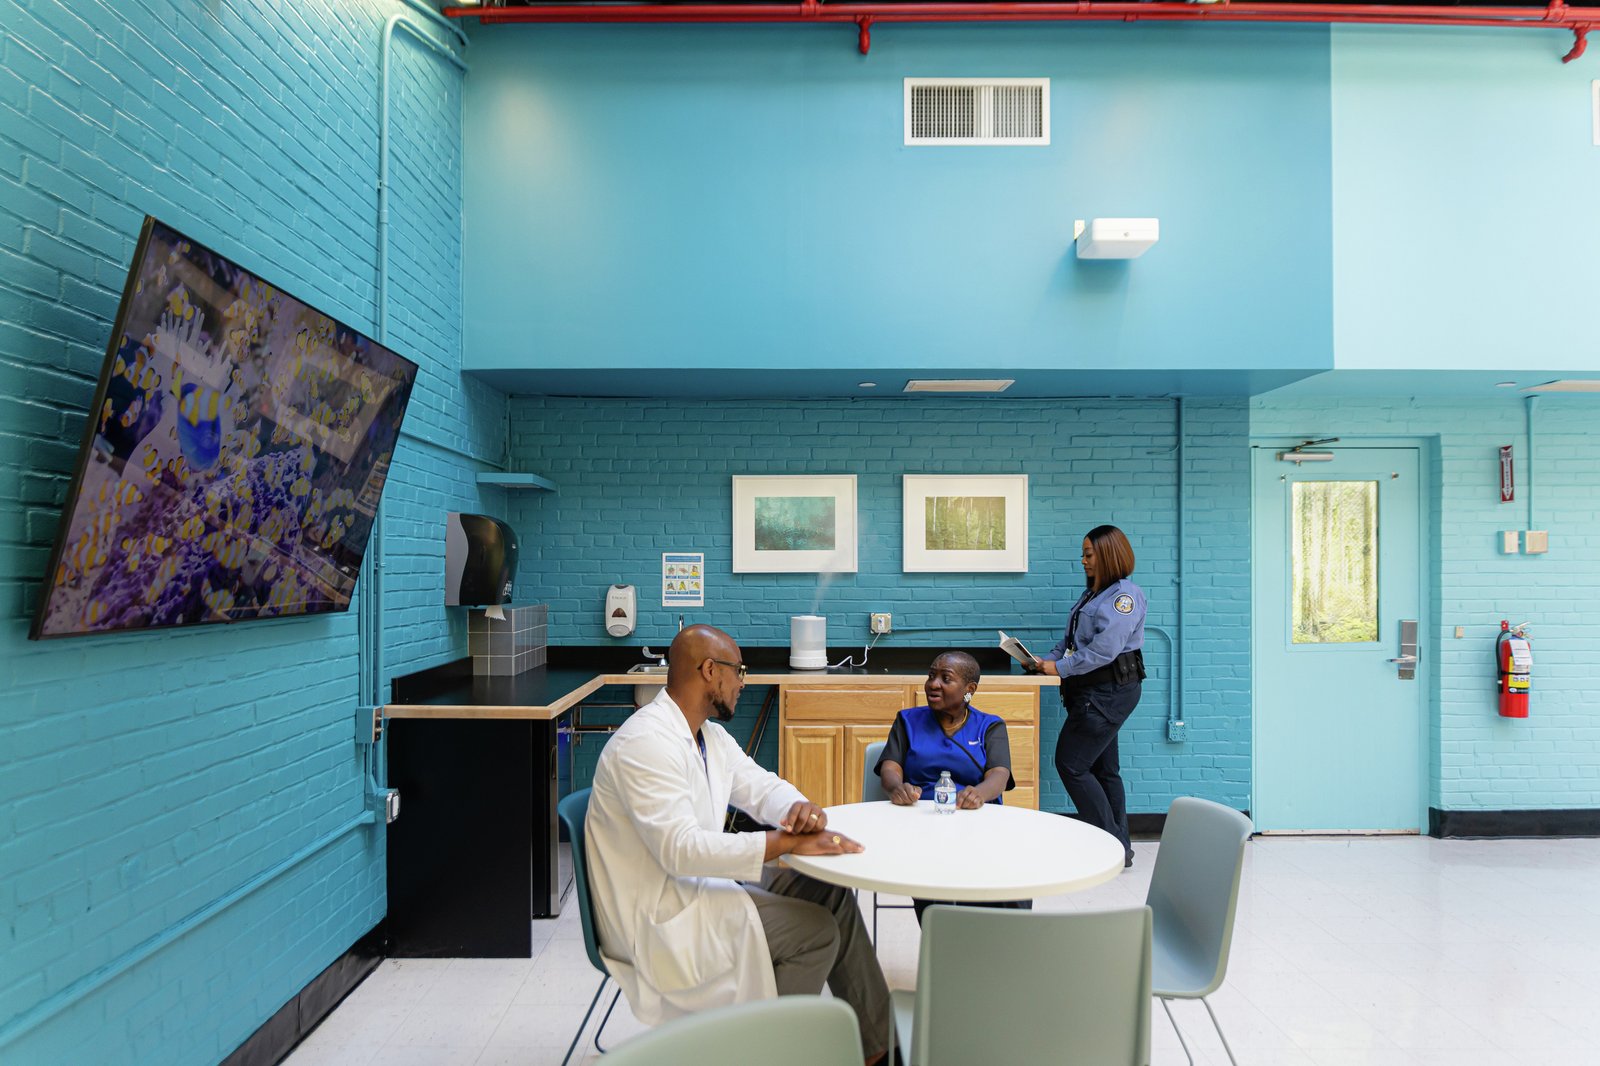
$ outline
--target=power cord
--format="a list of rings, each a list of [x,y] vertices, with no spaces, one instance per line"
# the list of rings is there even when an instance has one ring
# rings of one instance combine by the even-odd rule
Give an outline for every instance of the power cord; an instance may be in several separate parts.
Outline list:
[[[883,634],[881,632],[874,635],[872,641],[864,647],[860,663],[854,663],[854,656],[848,656],[839,662],[828,666],[827,669],[840,669],[848,667],[857,667],[862,668],[866,666],[870,650],[874,647]]]

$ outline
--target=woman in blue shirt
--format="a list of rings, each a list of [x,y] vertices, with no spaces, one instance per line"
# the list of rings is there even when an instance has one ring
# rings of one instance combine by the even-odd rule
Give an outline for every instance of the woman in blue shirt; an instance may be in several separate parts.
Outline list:
[[[1142,651],[1146,598],[1141,588],[1128,579],[1136,563],[1133,551],[1121,529],[1103,524],[1087,533],[1081,550],[1087,588],[1073,608],[1065,635],[1042,663],[1043,672],[1059,676],[1066,717],[1055,751],[1056,766],[1075,808],[1084,819],[1118,837],[1125,847],[1125,866],[1131,866],[1133,857],[1128,830],[1125,791],[1119,769],[1117,732],[1139,702],[1144,674]]]
[[[1002,793],[1015,787],[1010,767],[1009,735],[1002,719],[984,712],[971,703],[981,674],[978,663],[968,653],[951,651],[940,654],[931,665],[924,687],[927,704],[898,712],[879,761],[874,768],[891,803],[909,807],[925,796],[930,798],[942,772],[948,771],[958,788],[957,809],[972,810],[991,802],[999,803]],[[1031,901],[1009,901],[978,905],[1030,908]],[[918,899],[914,901],[919,924],[924,910],[936,901]]]

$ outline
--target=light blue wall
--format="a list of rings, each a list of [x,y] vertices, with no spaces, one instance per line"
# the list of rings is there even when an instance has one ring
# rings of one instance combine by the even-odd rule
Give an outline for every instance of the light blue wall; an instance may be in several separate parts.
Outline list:
[[[0,1062],[206,1064],[217,1062],[384,915],[382,831],[352,823],[364,812],[361,760],[353,741],[359,657],[355,614],[35,644],[24,640],[142,215],[152,213],[355,326],[375,330],[380,30],[401,2],[308,0],[292,7],[235,1],[84,4],[7,0],[0,4],[0,576],[0,997]],[[469,456],[502,457],[505,399],[460,379],[460,77],[402,35],[394,52],[390,344],[423,365],[386,497],[387,579],[391,669],[406,655],[416,666],[458,657],[462,650],[439,605],[439,549],[446,506],[478,505]]]
[[[1600,652],[1600,441],[1595,432],[1597,405],[1588,397],[1546,397],[1535,407],[1533,461],[1530,469],[1525,400],[1442,402],[1353,398],[1298,400],[1266,398],[1251,403],[1251,432],[1264,437],[1412,438],[1424,443],[1431,458],[1433,495],[1426,512],[1432,529],[1429,612],[1435,623],[1422,652],[1432,677],[1430,805],[1444,810],[1600,808],[1600,730],[1594,723],[1600,696],[1594,666]],[[1501,620],[1531,623],[1536,672],[1529,719],[1501,719],[1496,712],[1494,645]],[[1548,529],[1551,549],[1545,556],[1501,555],[1495,534],[1502,529]],[[1500,503],[1498,447],[1514,445],[1517,500]]]
[[[1332,29],[1332,100],[1335,365],[1341,369],[1600,369],[1600,350],[1588,311],[1600,290],[1600,212],[1593,208],[1592,190],[1600,186],[1600,150],[1592,144],[1591,106],[1592,56],[1566,65],[1559,60],[1572,38],[1555,32],[1337,27]]]
[[[897,630],[880,647],[994,643],[998,627],[1046,649],[1059,637],[1083,580],[1078,560],[1083,532],[1110,520],[1127,530],[1139,560],[1135,577],[1150,595],[1150,624],[1176,635],[1177,471],[1174,402],[881,401],[792,403],[515,399],[512,404],[512,448],[517,466],[553,479],[558,492],[513,495],[510,514],[524,541],[517,598],[548,602],[551,643],[663,647],[676,630],[677,611],[661,607],[660,553],[668,550],[706,553],[706,607],[687,611],[687,620],[722,626],[743,644],[788,647],[790,615],[818,611],[828,616],[830,645],[866,644],[868,612],[891,610]],[[1173,674],[1172,647],[1154,631],[1146,642],[1151,673],[1142,705],[1122,732],[1122,758],[1132,811],[1163,811],[1176,794],[1197,794],[1242,807],[1248,803],[1249,503],[1246,408],[1240,401],[1190,401],[1185,413],[1187,611],[1191,620],[1184,698],[1190,736],[1182,745],[1166,741],[1165,722]],[[905,473],[1027,473],[1030,478],[1029,572],[1023,575],[902,574],[900,474]],[[815,574],[733,574],[731,570],[731,474],[857,473],[859,572],[823,582]],[[613,582],[635,584],[640,596],[640,627],[626,642],[606,638],[602,626],[604,591]],[[1070,809],[1052,760],[1062,709],[1048,688],[1043,701],[1041,806]],[[751,691],[741,714],[754,718],[760,695]]]
[[[866,58],[843,27],[489,27],[476,31],[467,102],[467,366],[476,369],[528,367],[1026,367],[1326,369],[1333,364],[1327,28],[1027,25],[880,27]],[[908,148],[903,145],[902,82],[906,76],[1045,76],[1052,79],[1052,145],[1032,148]],[[1129,215],[1161,218],[1161,243],[1137,262],[1079,263],[1072,254],[1073,219]]]

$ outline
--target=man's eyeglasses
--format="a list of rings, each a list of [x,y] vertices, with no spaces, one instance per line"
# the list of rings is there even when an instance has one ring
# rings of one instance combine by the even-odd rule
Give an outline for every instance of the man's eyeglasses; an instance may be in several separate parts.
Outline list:
[[[712,658],[711,657],[708,661],[729,667],[735,670],[739,680],[743,681],[746,677],[748,672],[747,666],[743,663],[733,662]]]

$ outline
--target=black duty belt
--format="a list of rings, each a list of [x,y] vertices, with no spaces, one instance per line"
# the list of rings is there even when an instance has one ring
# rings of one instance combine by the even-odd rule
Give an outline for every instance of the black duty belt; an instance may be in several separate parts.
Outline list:
[[[1141,650],[1136,649],[1122,653],[1109,663],[1086,673],[1063,677],[1061,681],[1062,688],[1080,688],[1109,683],[1125,684],[1137,680],[1142,681],[1146,676]]]

